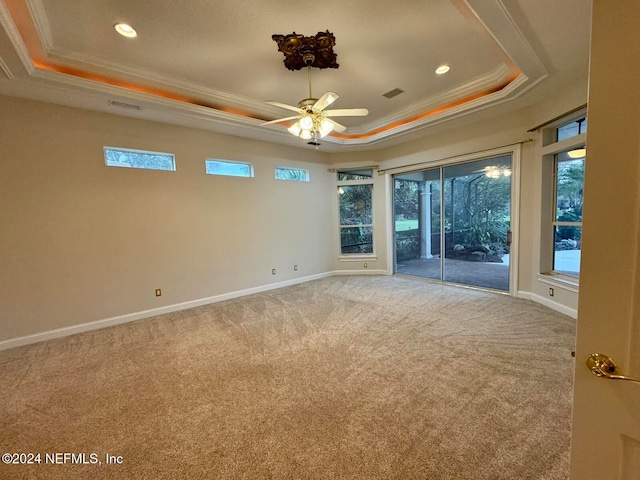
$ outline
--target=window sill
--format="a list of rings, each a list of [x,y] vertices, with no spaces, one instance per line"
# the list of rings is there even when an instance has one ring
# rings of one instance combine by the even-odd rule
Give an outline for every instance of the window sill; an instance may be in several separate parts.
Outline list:
[[[354,254],[352,255],[341,255],[338,257],[338,261],[343,262],[358,262],[364,260],[377,260],[377,254]]]
[[[547,284],[570,291],[575,293],[579,293],[579,279],[560,275],[551,273],[541,273],[537,275],[539,281],[543,283]]]

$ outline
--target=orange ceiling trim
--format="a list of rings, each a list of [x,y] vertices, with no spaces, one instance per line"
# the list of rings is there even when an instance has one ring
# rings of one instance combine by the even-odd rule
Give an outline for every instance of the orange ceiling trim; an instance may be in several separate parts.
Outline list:
[[[235,108],[207,103],[187,96],[164,90],[114,79],[105,75],[95,74],[76,68],[54,64],[46,60],[46,52],[40,43],[38,34],[31,18],[26,2],[18,0],[5,0],[5,4],[10,12],[32,60],[34,68],[54,72],[118,87],[131,91],[142,93],[193,105],[200,106],[231,114],[263,121],[269,120]],[[512,74],[508,80],[499,86],[467,97],[462,99],[364,133],[351,135],[332,132],[330,136],[337,139],[345,140],[366,139],[374,136],[415,122],[502,90],[522,74],[514,68]]]
[[[97,82],[122,88],[127,90],[151,95],[194,105],[208,108],[236,115],[252,118],[261,119],[249,113],[235,108],[220,106],[208,103],[189,97],[168,91],[155,88],[118,80],[105,76],[88,72],[75,68],[37,61],[33,61],[34,67],[44,70],[65,74]]]
[[[256,117],[248,112],[233,108],[208,103],[169,91],[118,80],[102,75],[92,73],[76,68],[56,64],[46,60],[46,54],[28,9],[26,2],[19,0],[5,0],[5,3],[24,42],[34,67],[39,69],[68,75],[122,88],[131,91],[148,94],[168,99],[191,104],[250,118],[264,119]]]
[[[447,104],[418,114],[396,122],[392,123],[371,131],[360,134],[351,135],[338,133],[332,133],[331,136],[335,138],[344,140],[365,139],[412,123],[448,110],[500,91],[505,88],[521,75],[521,71],[515,70],[509,79],[501,85]]]

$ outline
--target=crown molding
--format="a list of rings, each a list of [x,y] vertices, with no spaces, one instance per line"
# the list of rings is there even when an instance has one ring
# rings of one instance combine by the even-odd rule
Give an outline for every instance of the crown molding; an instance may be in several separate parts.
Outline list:
[[[473,95],[504,85],[512,72],[508,65],[503,63],[485,75],[476,78],[453,89],[450,89],[442,93],[430,96],[415,102],[403,109],[392,114],[358,128],[350,128],[349,133],[355,135],[359,135],[379,129],[389,125],[394,124],[424,113],[432,109],[443,107],[463,98],[467,98]]]
[[[46,52],[49,52],[53,47],[53,39],[50,26],[42,0],[27,0],[26,4],[34,24],[40,42]]]
[[[11,71],[2,58],[0,56],[0,70],[4,72],[5,76],[11,81],[14,77]]]
[[[21,62],[28,74],[32,74],[34,70],[34,66],[29,52],[14,22],[12,17],[3,0],[0,0],[0,26],[2,26],[6,33]]]
[[[463,0],[486,30],[494,39],[499,46],[509,57],[523,74],[534,82],[549,74],[543,64],[506,8],[502,0]]]
[[[261,122],[257,117],[271,118],[281,114],[281,110],[262,101],[213,88],[190,81],[65,50],[55,46],[43,0],[27,0],[26,4],[50,69],[43,61],[36,66],[4,1],[0,0],[0,22],[28,75],[15,76],[4,61],[0,60],[0,68],[11,81],[52,85],[68,99],[72,89],[80,89],[87,95],[97,99],[100,95],[106,106],[108,100],[144,103],[146,111],[154,111],[159,119],[171,123],[171,116],[185,117],[201,122],[204,128],[227,131],[236,128],[235,134],[256,138],[268,136],[271,141],[288,144],[291,136],[282,125],[258,126]],[[392,114],[357,128],[349,128],[348,134],[341,137],[326,136],[322,141],[340,147],[369,147],[515,99],[547,78],[548,72],[510,15],[502,0],[461,0],[469,11],[470,21],[478,28],[483,28],[505,55],[505,60],[491,71],[451,90],[423,98]],[[72,74],[73,68],[79,72],[98,73],[103,79],[92,79]],[[106,80],[110,77],[122,79],[122,86],[113,85]],[[68,73],[54,70],[58,67],[69,67]],[[146,93],[133,87],[137,86],[150,88]],[[246,114],[230,113],[233,109],[247,112]],[[78,100],[77,106],[90,109]],[[478,98],[472,98],[484,92],[489,92]],[[214,122],[220,123],[220,128],[213,127]],[[109,110],[113,113],[126,114],[119,111]],[[130,83],[132,88],[126,88],[126,82]],[[465,98],[470,100],[455,104]],[[520,71],[514,79],[514,71]],[[129,116],[140,116],[130,112]]]

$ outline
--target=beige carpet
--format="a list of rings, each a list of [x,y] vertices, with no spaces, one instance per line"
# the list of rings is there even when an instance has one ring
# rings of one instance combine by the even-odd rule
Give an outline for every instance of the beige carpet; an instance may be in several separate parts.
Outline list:
[[[334,277],[79,335],[0,352],[0,452],[41,453],[40,465],[0,465],[1,479],[464,479],[567,479],[575,321],[536,304],[502,295],[399,277]],[[84,453],[86,463],[95,460],[103,463],[79,465],[56,453]],[[122,464],[104,464],[106,454],[122,457]]]

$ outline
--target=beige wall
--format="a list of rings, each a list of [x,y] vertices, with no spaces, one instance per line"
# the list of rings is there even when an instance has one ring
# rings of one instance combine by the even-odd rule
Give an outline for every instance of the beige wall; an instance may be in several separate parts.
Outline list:
[[[399,145],[368,152],[330,154],[255,141],[198,130],[0,96],[0,157],[2,164],[0,179],[0,304],[0,341],[117,317],[203,299],[340,272],[385,273],[392,268],[389,239],[391,234],[390,176],[375,176],[375,228],[376,258],[349,262],[339,261],[338,216],[335,175],[326,166],[375,165],[385,168],[432,162],[531,138],[536,141],[522,145],[518,293],[566,312],[577,308],[577,293],[557,289],[553,301],[545,297],[548,286],[539,282],[541,175],[540,138],[526,130],[585,102],[587,85],[578,81],[576,88],[514,114],[497,107],[425,130],[424,136]],[[105,167],[103,145],[175,153],[178,171],[167,172]],[[249,179],[204,175],[205,157],[253,161],[256,177]],[[274,181],[272,169],[280,164],[310,169],[311,183]],[[163,297],[155,298],[154,289],[162,287]]]
[[[557,310],[575,317],[577,313],[578,295],[574,288],[554,283],[554,297],[550,297],[548,289],[550,285],[540,278],[541,265],[540,258],[542,203],[542,174],[541,133],[527,130],[586,103],[587,79],[579,79],[570,90],[558,92],[543,103],[526,107],[515,113],[502,113],[503,107],[496,107],[459,120],[432,127],[424,136],[399,145],[369,152],[361,152],[333,154],[330,159],[337,166],[377,163],[382,169],[398,168],[415,164],[436,165],[444,159],[461,156],[466,160],[475,157],[482,158],[484,150],[529,139],[534,140],[521,145],[520,181],[518,274],[517,295],[537,301]],[[388,269],[392,267],[392,255],[385,255],[390,246],[386,243],[392,229],[388,207],[391,202],[389,190],[386,195],[379,195],[384,190],[385,180],[384,175],[377,180],[376,213],[378,235],[382,237],[384,256],[380,256],[374,264],[377,268]],[[345,269],[358,270],[362,268],[362,263],[352,263]],[[341,262],[336,268],[346,268]],[[389,228],[380,233],[382,227]]]
[[[0,96],[0,266],[0,341],[70,326],[328,272],[337,249],[332,208],[326,197],[333,186],[332,177],[327,171],[325,154],[230,137],[209,132]],[[103,145],[175,153],[178,171],[171,172],[105,167]],[[253,161],[255,179],[219,177],[204,174],[204,157]],[[275,165],[294,166],[310,169],[310,183],[276,181],[273,170]],[[162,288],[162,297],[155,298],[154,289]]]

